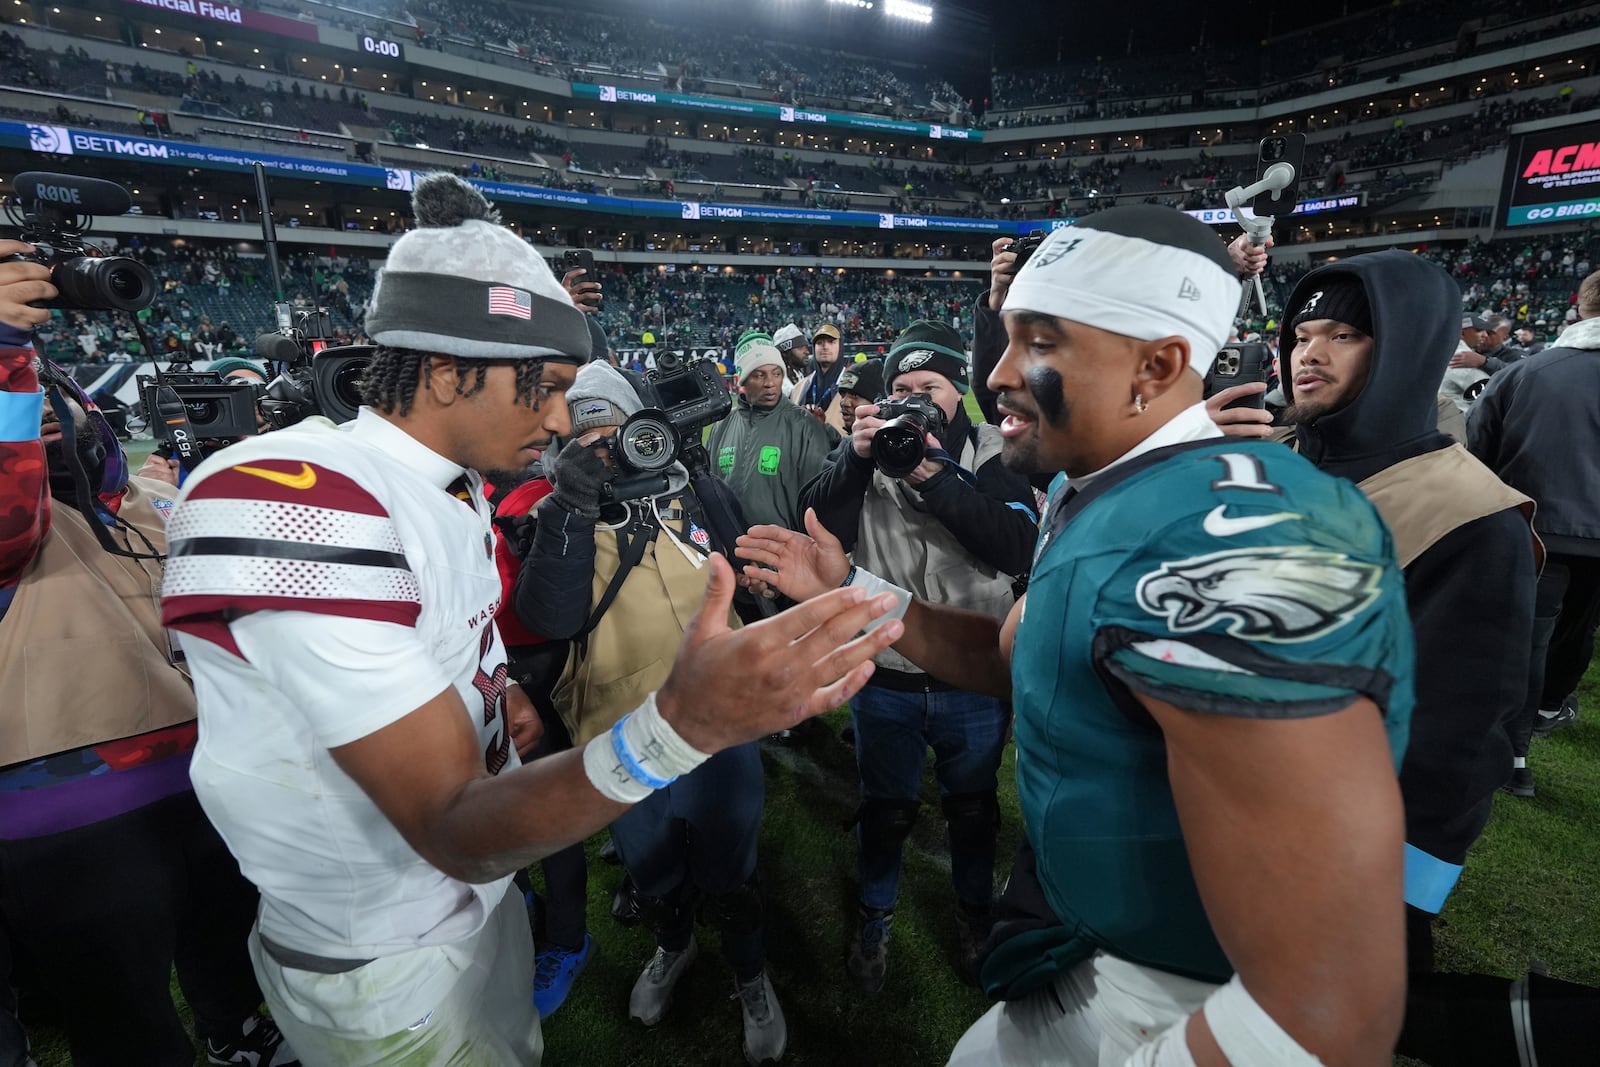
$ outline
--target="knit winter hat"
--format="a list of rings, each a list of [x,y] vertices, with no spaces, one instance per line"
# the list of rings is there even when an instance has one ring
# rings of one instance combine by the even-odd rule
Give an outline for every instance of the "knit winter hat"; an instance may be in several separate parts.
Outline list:
[[[784,369],[783,360],[770,335],[763,332],[751,331],[740,336],[735,347],[734,359],[738,380],[742,384],[752,372],[766,366],[776,367],[781,373]]]
[[[900,333],[892,344],[883,368],[883,384],[892,389],[895,378],[904,373],[916,370],[928,370],[942,375],[951,381],[959,393],[965,394],[969,388],[970,363],[963,340],[957,331],[944,323],[931,320],[916,320]]]
[[[882,361],[874,359],[851,365],[842,372],[837,383],[837,390],[840,394],[849,393],[863,398],[869,401],[875,401],[883,395],[883,372],[884,366]]]
[[[571,421],[571,436],[576,437],[595,428],[621,426],[628,417],[642,409],[643,405],[632,384],[618,370],[603,362],[590,362],[581,368],[566,395]]]
[[[1291,329],[1307,321],[1328,320],[1348,324],[1371,337],[1373,328],[1370,303],[1363,283],[1359,278],[1349,275],[1335,275],[1307,297],[1306,302],[1288,319]]]
[[[807,340],[803,332],[797,324],[789,323],[779,328],[773,336],[774,344],[781,353],[786,353],[798,345],[806,344]]]
[[[236,356],[226,356],[212,361],[206,368],[207,372],[216,373],[225,377],[231,372],[243,370],[256,374],[264,382],[269,381],[271,377],[262,366],[250,360]]]
[[[378,277],[365,323],[366,332],[378,344],[477,359],[538,359],[585,363],[592,351],[589,326],[536,249],[500,223],[500,216],[477,189],[451,174],[439,173],[417,180],[411,200],[417,228],[396,240]]]

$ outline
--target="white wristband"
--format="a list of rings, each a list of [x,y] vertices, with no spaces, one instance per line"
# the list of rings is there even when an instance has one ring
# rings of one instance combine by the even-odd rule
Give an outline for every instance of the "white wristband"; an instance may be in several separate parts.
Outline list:
[[[610,730],[590,740],[585,747],[583,759],[586,774],[596,790],[609,799],[626,804],[636,803],[697,767],[710,757],[685,742],[661,715],[657,706],[655,693],[651,693],[639,708],[625,716]]]
[[[914,595],[909,591],[893,584],[862,568],[854,566],[844,585],[865,589],[870,600],[885,592],[893,593],[897,600],[895,607],[886,614],[875,619],[866,626],[864,632],[871,632],[891,619],[903,619]]]

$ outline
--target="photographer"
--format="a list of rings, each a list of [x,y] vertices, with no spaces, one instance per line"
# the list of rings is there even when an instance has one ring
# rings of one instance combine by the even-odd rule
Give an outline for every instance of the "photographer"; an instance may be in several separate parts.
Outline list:
[[[191,1067],[196,1053],[169,994],[173,965],[210,1063],[286,1064],[295,1059],[274,1025],[258,1013],[261,1000],[244,947],[257,899],[196,802],[187,776],[196,738],[194,696],[161,625],[156,595],[165,543],[166,486],[126,474],[126,462],[108,425],[68,375],[48,363],[39,373],[29,334],[50,312],[30,304],[57,298],[48,267],[26,262],[0,262],[0,517],[0,672],[7,686],[0,742],[0,909],[9,946],[0,945],[4,966],[16,955],[62,1013],[72,1058],[81,1067],[138,1064]],[[0,1005],[0,1065],[25,1063],[25,1043],[7,1002]],[[0,241],[0,257],[32,250],[16,241]],[[0,973],[0,1001],[9,1001],[9,973]]]
[[[962,339],[949,325],[923,320],[909,325],[892,344],[882,372],[893,401],[922,398],[937,408],[936,432],[926,434],[927,457],[903,478],[891,478],[874,464],[874,439],[885,427],[878,405],[857,406],[852,435],[834,451],[828,467],[805,488],[801,502],[854,553],[855,562],[928,600],[1003,618],[1015,600],[1014,579],[1026,574],[1037,534],[1033,492],[1025,478],[1006,469],[1000,460],[1002,437],[994,425],[973,426],[963,408],[969,369]],[[963,973],[970,974],[975,946],[985,936],[991,902],[997,825],[996,776],[1007,732],[1009,712],[998,700],[942,684],[893,651],[880,656],[872,682],[852,703],[862,801],[858,817],[860,907],[847,966],[863,992],[881,989],[886,969],[885,946],[896,900],[902,847],[917,815],[922,768],[929,745],[937,755],[936,772],[949,834]]]
[[[564,396],[591,350],[587,325],[547,266],[472,186],[446,173],[420,179],[412,195],[417,226],[393,244],[366,322],[378,349],[361,381],[367,407],[337,430],[315,420],[232,446],[194,472],[173,512],[173,553],[164,584],[164,620],[181,632],[201,697],[202,738],[193,772],[197,792],[263,899],[248,947],[275,1019],[308,1062],[538,1064],[544,1047],[532,995],[533,943],[513,872],[592,833],[716,754],[838,705],[866,680],[865,662],[901,631],[894,621],[855,641],[849,639],[891,604],[847,592],[735,632],[725,622],[736,583],[726,560],[709,561],[705,609],[691,620],[667,680],[596,743],[522,765],[516,752],[537,736],[537,716],[526,695],[507,683],[506,655],[492,617],[502,595],[479,470],[521,469],[570,425]]]
[[[577,745],[603,734],[665,679],[686,627],[704,600],[711,527],[680,463],[669,469],[664,491],[625,502],[609,501],[606,489],[618,477],[612,432],[643,406],[634,388],[617,370],[591,363],[581,370],[567,396],[574,437],[553,464],[554,494],[541,503],[532,547],[519,577],[516,604],[519,617],[539,636],[572,641],[572,651],[552,699]],[[610,827],[623,864],[636,887],[638,909],[656,937],[657,950],[633,986],[628,1014],[648,1027],[658,1024],[669,1007],[675,987],[699,952],[692,930],[695,907],[702,899],[720,932],[723,954],[733,968],[744,1019],[744,1051],[751,1064],[782,1058],[787,1026],[766,971],[761,895],[754,879],[764,794],[760,754],[753,743],[728,749],[628,811]]]

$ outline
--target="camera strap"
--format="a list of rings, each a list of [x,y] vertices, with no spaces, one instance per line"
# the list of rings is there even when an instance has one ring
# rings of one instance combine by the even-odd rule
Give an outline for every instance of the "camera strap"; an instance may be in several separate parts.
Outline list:
[[[641,563],[646,550],[658,532],[658,527],[637,509],[630,506],[631,521],[614,532],[618,542],[619,564],[600,600],[579,632],[571,639],[580,656],[587,656],[587,639],[616,599],[631,570]]]
[[[157,550],[140,534],[150,552],[146,553],[135,552],[116,543],[106,528],[106,522],[96,509],[98,494],[90,484],[88,472],[77,450],[77,427],[59,385],[51,383],[46,390],[53,410],[57,415],[58,424],[62,437],[62,450],[64,461],[73,480],[76,509],[81,513],[103,549],[109,553],[137,560],[152,560],[162,563],[167,556]],[[127,532],[138,533],[130,526],[118,523],[119,528]]]
[[[171,385],[162,382],[156,386],[156,415],[168,429],[169,438],[172,442],[176,457],[186,472],[192,472],[204,458],[185,404]]]

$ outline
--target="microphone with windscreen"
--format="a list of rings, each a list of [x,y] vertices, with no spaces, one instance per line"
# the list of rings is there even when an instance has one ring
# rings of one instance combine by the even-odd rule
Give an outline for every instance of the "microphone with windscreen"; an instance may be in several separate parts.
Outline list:
[[[42,172],[25,172],[14,179],[15,196],[25,205],[49,208],[76,215],[123,215],[132,205],[132,198],[123,186],[108,180]]]

